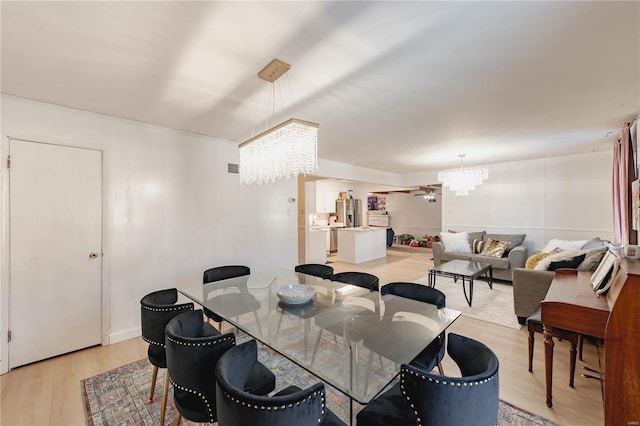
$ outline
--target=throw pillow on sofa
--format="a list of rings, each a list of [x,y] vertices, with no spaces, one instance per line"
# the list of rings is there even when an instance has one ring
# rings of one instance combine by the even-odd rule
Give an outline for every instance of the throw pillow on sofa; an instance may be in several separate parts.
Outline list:
[[[450,232],[441,232],[440,234],[441,240],[444,245],[444,251],[454,253],[471,253],[471,247],[469,243],[468,236],[467,232],[458,232],[454,233]]]
[[[486,243],[486,241],[482,240],[474,239],[472,243],[472,252],[475,254],[480,254],[482,251]]]
[[[547,271],[554,271],[562,268],[577,269],[578,267],[583,261],[585,259],[586,253],[582,254],[571,258],[570,259],[551,262],[550,263]]]
[[[538,262],[534,269],[537,270],[549,270],[549,266],[552,262],[556,262],[569,261],[573,259],[578,256],[584,255],[586,252],[583,250],[568,250],[566,251],[562,251],[558,253],[549,255]]]
[[[601,248],[587,251],[586,256],[584,260],[577,268],[578,270],[593,271],[597,268],[604,255],[608,249],[606,246]]]
[[[488,233],[484,236],[484,240],[489,241],[489,239],[508,242],[510,243],[506,249],[504,255],[508,255],[511,250],[518,246],[522,245],[526,237],[526,234],[492,234]]]
[[[528,258],[525,264],[525,268],[528,269],[534,269],[535,267],[541,260],[550,255],[550,253],[542,252],[537,252],[539,253],[535,253]]]
[[[468,240],[470,245],[472,245],[473,241],[477,239],[478,240],[483,240],[486,233],[486,231],[476,231],[472,232],[466,231],[462,231],[448,230],[449,233],[453,233],[466,232],[468,236]]]
[[[558,248],[563,251],[572,251],[579,250],[583,249],[588,242],[588,240],[571,240],[553,239],[541,250],[544,252],[551,252],[555,249]]]
[[[500,241],[489,238],[486,243],[481,253],[480,254],[485,256],[489,256],[498,258],[502,258],[511,242],[505,241]]]

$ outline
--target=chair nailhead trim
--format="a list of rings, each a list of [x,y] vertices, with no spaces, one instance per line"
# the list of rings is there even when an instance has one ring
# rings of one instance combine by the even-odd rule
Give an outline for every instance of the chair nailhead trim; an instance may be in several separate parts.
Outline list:
[[[437,384],[447,385],[461,387],[474,386],[478,386],[482,384],[485,384],[493,380],[496,376],[496,374],[490,377],[483,380],[472,382],[465,382],[461,383],[452,381],[448,382],[448,384],[446,380],[441,380],[426,376],[404,368],[401,371],[401,373],[410,374],[419,378],[433,382]],[[405,389],[405,380],[404,376],[401,376],[400,385],[401,392],[404,396],[410,406],[414,411],[418,426],[422,426],[422,422],[418,412],[410,398]]]
[[[294,403],[290,403],[287,405],[283,405],[279,406],[275,405],[269,406],[259,405],[253,405],[230,395],[228,392],[224,392],[225,397],[230,400],[237,404],[258,410],[274,411],[283,410],[294,407]],[[321,407],[321,417],[317,419],[320,424],[323,416],[324,418],[326,408],[325,403],[325,394],[324,390],[320,391],[317,391],[303,399],[295,403],[295,406],[299,406],[301,404],[306,402],[320,395]]]
[[[159,312],[166,312],[178,310],[184,310],[188,307],[184,305],[173,305],[170,307],[150,307],[145,305],[141,305],[142,308],[150,311]],[[189,307],[188,311],[189,310],[193,310],[193,307]]]
[[[209,346],[214,345],[232,340],[232,341],[236,341],[234,336],[229,336],[222,339],[211,340],[204,342],[200,342],[196,343],[180,341],[173,338],[167,335],[167,339],[172,342],[179,345],[188,346],[200,347],[201,346]]]
[[[212,408],[207,398],[200,392],[181,386],[174,382],[174,380],[169,376],[170,383],[176,388],[183,391],[188,392],[201,398],[203,402],[207,409],[209,418],[209,423],[214,423],[215,421]]]
[[[148,343],[151,344],[164,348],[166,347],[165,344],[153,341],[142,336],[143,340]]]

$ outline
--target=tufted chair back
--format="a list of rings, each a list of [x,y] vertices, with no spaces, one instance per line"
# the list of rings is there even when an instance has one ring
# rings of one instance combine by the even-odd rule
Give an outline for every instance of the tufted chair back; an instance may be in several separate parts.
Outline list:
[[[393,282],[382,286],[380,292],[382,295],[391,294],[402,297],[407,298],[434,305],[439,309],[444,308],[446,304],[446,297],[444,293],[436,289],[421,284],[404,282]],[[418,355],[412,360],[410,364],[425,370],[429,371],[437,365],[439,369],[440,374],[444,375],[443,368],[441,362],[445,355],[446,339],[445,332],[443,332],[434,340]],[[385,312],[388,317],[393,313],[393,303],[389,303]],[[379,348],[380,352],[384,353],[384,348]]]
[[[331,279],[333,275],[334,269],[328,265],[316,264],[300,264],[295,267],[295,272],[298,272],[306,274],[311,275],[325,279]]]
[[[446,298],[445,294],[438,290],[421,284],[404,282],[392,282],[381,287],[380,291],[382,295],[391,294],[435,305],[440,309],[446,306]]]
[[[176,304],[178,297],[177,289],[173,288],[153,292],[148,294],[141,299],[141,315],[142,337],[149,344],[148,353],[148,357],[151,364],[160,368],[166,368],[165,339],[165,327],[172,318],[184,312],[193,311],[193,303]]]
[[[462,378],[435,375],[409,365],[401,366],[400,389],[408,405],[413,409],[418,425],[495,425],[497,421],[499,402],[498,360],[495,354],[485,345],[475,340],[452,333],[448,337],[448,353],[460,368]]]
[[[379,279],[374,275],[366,273],[360,272],[341,272],[343,273],[334,274],[331,280],[349,284],[369,289],[371,291],[378,291],[379,287]]]
[[[250,275],[251,272],[249,267],[241,265],[228,265],[211,268],[203,272],[203,284],[225,280],[227,279]],[[223,318],[205,307],[203,307],[204,313],[207,317],[212,319],[216,322],[222,322]],[[239,313],[246,313],[253,308],[249,308]],[[230,303],[234,303],[234,301],[230,301]]]
[[[171,289],[161,290],[148,294],[141,299],[141,316],[142,336],[145,341],[149,343],[148,352],[148,358],[153,367],[152,380],[150,388],[149,401],[153,400],[158,372],[159,368],[167,368],[165,345],[165,328],[171,319],[180,314],[186,312],[193,310],[193,303],[176,304],[178,299],[177,289],[173,288]],[[164,423],[169,380],[166,373],[164,379],[162,404],[161,405],[161,423]]]
[[[271,397],[251,395],[243,391],[251,364],[257,362],[257,346],[255,341],[250,341],[229,350],[221,359],[216,367],[218,420],[221,426],[314,426],[326,424],[325,419],[328,415],[328,410],[325,405],[326,401],[324,384],[320,383],[315,384],[303,390],[294,389],[293,393],[281,394]],[[340,422],[331,424],[344,424]]]
[[[251,273],[250,268],[246,266],[240,265],[227,265],[211,268],[204,271],[203,276],[203,284],[214,282],[236,277],[248,275]]]
[[[201,309],[178,315],[170,321],[166,328],[166,342],[167,362],[170,380],[174,387],[174,402],[181,415],[191,421],[212,423],[217,421],[215,398],[215,366],[219,359],[224,353],[235,345],[235,335],[231,333],[219,334],[212,325],[204,322]]]

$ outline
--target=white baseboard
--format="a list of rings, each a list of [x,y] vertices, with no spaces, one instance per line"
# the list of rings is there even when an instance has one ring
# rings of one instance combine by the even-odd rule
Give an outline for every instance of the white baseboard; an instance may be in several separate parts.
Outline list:
[[[116,333],[110,334],[109,339],[109,344],[112,344],[124,341],[133,338],[141,336],[141,327],[137,327],[132,329],[121,331]]]

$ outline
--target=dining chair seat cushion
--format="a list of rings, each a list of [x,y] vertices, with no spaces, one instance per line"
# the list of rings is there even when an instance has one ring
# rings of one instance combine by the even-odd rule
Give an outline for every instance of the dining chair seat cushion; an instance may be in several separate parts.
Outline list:
[[[217,384],[216,403],[218,410],[218,420],[221,425],[230,426],[289,426],[293,425],[300,426],[322,425],[329,426],[346,426],[326,406],[326,396],[323,383],[317,383],[303,390],[294,386],[290,386],[271,397],[252,395],[241,389],[246,388],[248,366],[257,361],[257,343],[253,339],[231,349],[222,356],[216,367],[216,380]]]
[[[443,332],[413,359],[410,364],[426,371],[430,371],[440,363],[444,357],[444,344],[442,340],[444,337],[444,332]]]
[[[245,386],[245,391],[257,395],[266,395],[275,389],[275,375],[262,364],[258,362],[253,367],[247,379]],[[194,422],[205,423],[209,423],[209,417],[203,411],[202,399],[195,398],[191,392],[174,389],[175,395],[175,403],[180,406],[180,411],[182,416]],[[210,324],[205,324],[213,328]]]
[[[405,425],[409,426],[417,424],[415,416],[407,403],[405,398],[401,393],[398,382],[393,387],[372,401],[366,406],[366,410],[362,410],[357,417],[357,426],[376,426]]]
[[[327,410],[323,419],[320,425],[327,426],[344,426],[344,422],[342,422],[331,410]],[[297,386],[292,385],[280,391],[273,395],[274,397],[281,396],[285,396],[294,394],[303,390]]]
[[[246,381],[244,390],[250,394],[259,395],[267,395],[275,389],[276,384],[276,380],[275,376],[266,366],[259,362],[257,362],[252,368]]]

